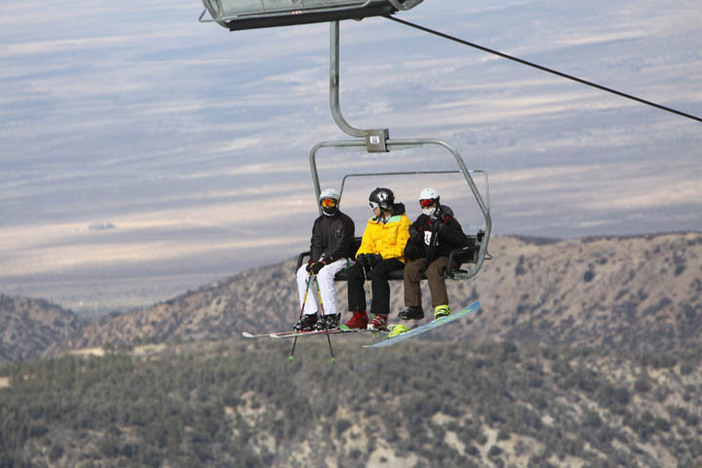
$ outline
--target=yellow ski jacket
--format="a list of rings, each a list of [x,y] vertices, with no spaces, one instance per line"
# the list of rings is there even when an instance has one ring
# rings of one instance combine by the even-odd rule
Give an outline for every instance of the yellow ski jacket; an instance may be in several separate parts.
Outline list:
[[[373,217],[368,220],[362,239],[361,244],[355,256],[362,254],[380,254],[383,259],[387,259],[396,258],[404,263],[404,250],[409,238],[409,229],[411,222],[405,213],[405,208],[403,203],[394,204],[393,213],[385,224],[379,218]]]

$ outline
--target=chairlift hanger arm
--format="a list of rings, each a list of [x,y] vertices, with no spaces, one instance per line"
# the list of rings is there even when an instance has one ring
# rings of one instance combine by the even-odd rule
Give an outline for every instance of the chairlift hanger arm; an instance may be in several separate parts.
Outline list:
[[[356,128],[350,125],[343,116],[340,107],[339,92],[340,86],[339,55],[340,47],[339,42],[340,30],[338,21],[330,22],[330,79],[329,83],[330,97],[330,105],[332,116],[336,124],[343,132],[352,137],[365,138],[367,149],[370,152],[388,152],[386,143],[389,138],[389,131],[387,128],[383,129],[362,129]]]

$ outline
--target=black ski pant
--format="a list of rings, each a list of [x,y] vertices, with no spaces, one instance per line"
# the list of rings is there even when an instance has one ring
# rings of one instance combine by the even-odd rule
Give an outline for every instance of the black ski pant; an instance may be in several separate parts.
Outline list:
[[[388,276],[391,271],[404,268],[404,264],[399,260],[395,258],[379,261],[372,270],[371,279],[372,300],[370,313],[376,315],[388,315],[390,304],[390,288]],[[347,270],[348,302],[349,311],[353,312],[366,310],[366,303],[364,287],[365,275],[363,267],[357,262]]]

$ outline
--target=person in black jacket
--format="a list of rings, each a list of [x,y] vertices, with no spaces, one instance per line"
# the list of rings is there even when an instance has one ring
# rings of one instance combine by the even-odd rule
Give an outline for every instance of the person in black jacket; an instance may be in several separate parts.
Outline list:
[[[405,320],[416,320],[424,318],[424,312],[422,306],[420,284],[422,273],[426,274],[431,294],[434,319],[450,315],[449,300],[443,275],[448,265],[448,258],[451,251],[466,246],[466,237],[459,223],[453,216],[453,211],[447,206],[441,205],[439,192],[429,187],[420,191],[419,200],[422,213],[410,228],[410,238],[405,249],[404,290],[406,310],[400,312],[399,317]]]
[[[310,250],[310,259],[307,265],[300,267],[296,274],[301,305],[305,299],[303,309],[304,313],[298,322],[293,325],[293,329],[297,331],[308,331],[314,329],[329,329],[338,327],[340,315],[338,311],[334,287],[334,277],[338,272],[347,267],[348,259],[354,256],[354,242],[355,228],[353,220],[339,210],[340,194],[336,189],[325,189],[320,194],[319,200],[323,214],[315,220],[312,231]],[[317,315],[318,307],[312,289],[315,276],[323,304],[324,317],[319,321]]]

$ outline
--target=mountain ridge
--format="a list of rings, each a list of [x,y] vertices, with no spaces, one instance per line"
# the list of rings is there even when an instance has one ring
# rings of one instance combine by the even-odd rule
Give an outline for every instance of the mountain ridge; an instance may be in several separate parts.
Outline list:
[[[509,237],[496,237],[490,247],[495,259],[486,263],[480,275],[471,282],[449,282],[448,289],[455,306],[481,299],[481,312],[474,318],[435,333],[432,339],[508,339],[521,343],[584,344],[647,349],[667,349],[697,345],[696,338],[702,329],[702,250],[702,234],[692,232],[620,237],[605,237],[546,241]],[[148,308],[90,323],[47,350],[48,354],[73,349],[106,345],[120,347],[185,339],[215,339],[239,337],[242,331],[270,331],[287,329],[299,314],[297,293],[294,279],[295,259],[290,259],[279,264],[252,269],[204,286]],[[391,320],[402,307],[402,288],[400,282],[392,287]],[[340,311],[346,308],[345,284],[336,283]],[[424,284],[423,294],[426,309],[429,296]]]
[[[13,361],[29,359],[38,355],[51,346],[81,329],[80,323],[76,315],[71,311],[42,299],[37,299],[0,294],[0,362],[6,360]]]
[[[511,340],[523,344],[596,344],[609,347],[645,350],[699,346],[696,338],[702,331],[702,232],[620,236],[603,236],[573,239],[555,239],[508,236],[495,237],[489,248],[495,259],[486,262],[480,275],[472,281],[447,281],[454,309],[479,299],[483,306],[476,316],[461,323],[432,333],[432,339]],[[14,361],[91,347],[122,348],[148,343],[163,343],[180,340],[213,340],[225,338],[240,338],[243,331],[260,332],[286,330],[299,314],[298,298],[294,278],[295,259],[251,269],[183,293],[169,300],[124,314],[111,314],[97,321],[82,324],[73,312],[43,300],[1,295],[0,360]],[[402,307],[402,284],[398,282],[391,287],[391,321]],[[346,284],[336,283],[340,311],[346,310]],[[427,285],[423,285],[424,306],[429,309]]]

